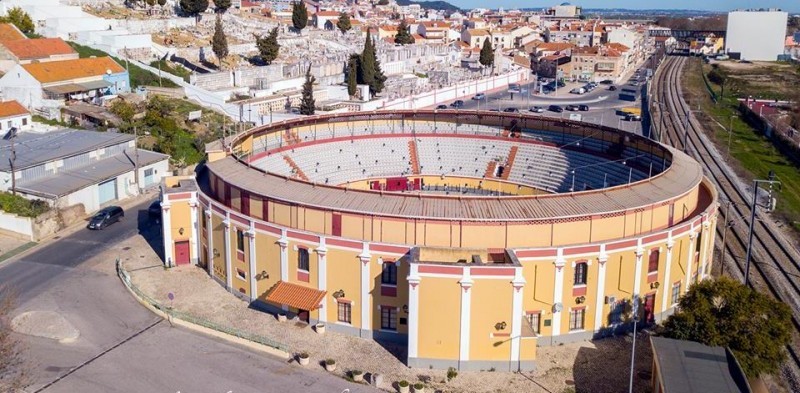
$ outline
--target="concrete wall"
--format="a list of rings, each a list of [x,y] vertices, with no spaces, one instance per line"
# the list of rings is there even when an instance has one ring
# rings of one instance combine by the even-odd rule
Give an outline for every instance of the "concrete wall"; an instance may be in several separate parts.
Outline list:
[[[22,217],[2,211],[0,211],[0,229],[21,235],[31,240],[34,240],[32,223],[33,219],[26,217]]]
[[[51,210],[35,218],[21,217],[0,210],[0,230],[9,231],[24,237],[32,241],[39,241],[54,234],[59,231],[80,221],[84,218],[85,212],[82,205],[71,207]]]
[[[741,53],[741,59],[756,61],[777,61],[777,56],[784,53],[784,42],[786,35],[786,30],[788,14],[782,11],[768,11],[763,12],[755,11],[733,11],[728,14],[727,35],[725,44],[727,52]]]

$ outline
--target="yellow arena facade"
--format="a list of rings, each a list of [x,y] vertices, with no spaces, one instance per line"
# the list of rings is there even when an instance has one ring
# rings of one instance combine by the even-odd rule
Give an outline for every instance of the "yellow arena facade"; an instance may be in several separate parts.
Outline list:
[[[517,113],[443,110],[439,111],[384,111],[334,114],[305,117],[253,128],[207,148],[207,163],[193,176],[169,177],[162,184],[162,219],[166,265],[196,264],[232,293],[262,310],[325,326],[327,330],[375,340],[405,344],[408,367],[512,371],[534,369],[538,347],[605,337],[626,330],[635,308],[642,323],[655,323],[667,317],[690,286],[710,275],[718,207],[717,192],[697,162],[681,152],[641,136],[603,126]]]

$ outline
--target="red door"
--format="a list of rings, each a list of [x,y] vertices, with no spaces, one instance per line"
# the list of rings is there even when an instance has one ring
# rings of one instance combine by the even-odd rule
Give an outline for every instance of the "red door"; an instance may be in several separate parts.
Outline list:
[[[190,254],[189,241],[183,241],[179,242],[175,242],[175,264],[180,265],[189,264],[190,260]]]
[[[655,294],[650,294],[645,297],[644,312],[645,313],[644,318],[644,323],[652,323],[654,320],[654,312]]]

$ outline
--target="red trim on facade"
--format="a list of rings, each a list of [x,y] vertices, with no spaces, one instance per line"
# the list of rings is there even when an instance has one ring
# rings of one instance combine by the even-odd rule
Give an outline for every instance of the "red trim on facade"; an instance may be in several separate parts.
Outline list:
[[[319,243],[319,237],[313,235],[297,232],[292,231],[288,231],[287,233],[287,237],[290,237],[306,241],[315,243]]]
[[[400,255],[407,253],[409,249],[408,247],[395,246],[380,244],[372,244],[372,242],[369,246],[370,251],[387,253],[402,254]]]
[[[308,283],[310,280],[310,273],[298,270],[297,273],[297,280],[300,281]]]
[[[176,194],[168,194],[168,199],[171,201],[178,200],[187,199],[191,198],[192,194],[193,193],[178,193]]]
[[[528,310],[524,313],[527,315],[530,315],[541,314],[541,310]]]
[[[218,213],[221,215],[225,216],[226,212],[223,208],[221,208],[216,205],[212,205],[212,209],[213,211]]]
[[[354,241],[350,241],[342,239],[330,238],[326,238],[326,244],[328,245],[342,247],[350,248],[359,250],[362,249],[362,243]]]
[[[572,296],[585,296],[587,292],[587,286],[583,285],[585,286],[575,287],[573,287],[572,294]]]
[[[198,194],[198,198],[199,200],[202,204],[207,206],[209,203],[208,199],[203,196],[200,194]]]
[[[557,249],[534,249],[532,250],[520,250],[515,252],[518,258],[530,258],[551,257],[557,257]]]
[[[248,219],[245,218],[232,213],[230,216],[230,218],[239,223],[247,226],[248,228],[250,224],[250,223]],[[244,229],[245,231],[248,229]]]
[[[463,275],[463,271],[462,267],[447,266],[431,265],[419,265],[418,270],[419,273],[434,274]]]
[[[256,229],[274,234],[279,235],[281,234],[281,230],[279,228],[275,228],[271,226],[264,224],[256,222],[255,227]]]
[[[633,239],[631,240],[621,241],[607,244],[606,247],[606,251],[616,250],[620,249],[629,248],[635,247],[638,243],[637,239]]]
[[[391,286],[381,285],[381,295],[383,296],[392,297],[396,297],[397,295],[397,290],[396,286]]]
[[[599,253],[600,249],[600,245],[592,245],[590,246],[583,246],[579,247],[565,248],[563,252],[564,255],[589,254],[592,253]]]
[[[507,268],[485,267],[473,267],[471,270],[471,275],[490,276],[515,276],[515,268]]]
[[[644,244],[651,243],[667,239],[669,234],[665,232],[661,232],[663,233],[660,233],[643,238],[643,242]]]
[[[658,278],[658,272],[656,271],[654,272],[648,273],[647,280],[648,283],[656,282]]]
[[[571,311],[576,311],[585,310],[586,308],[586,306],[574,306],[576,307],[571,307]]]

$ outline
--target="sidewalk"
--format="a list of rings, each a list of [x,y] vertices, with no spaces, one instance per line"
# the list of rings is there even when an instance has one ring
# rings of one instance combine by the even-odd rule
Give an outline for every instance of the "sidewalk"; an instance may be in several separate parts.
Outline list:
[[[388,391],[395,391],[392,384],[402,379],[412,383],[422,381],[430,388],[425,391],[464,392],[561,392],[571,387],[574,381],[583,381],[582,386],[588,386],[587,381],[592,380],[591,385],[599,391],[618,391],[620,386],[627,386],[627,373],[608,373],[609,369],[627,369],[630,352],[630,338],[619,338],[602,340],[596,344],[588,342],[552,347],[538,348],[537,372],[523,374],[502,372],[459,372],[457,377],[446,383],[446,370],[412,369],[405,366],[405,345],[383,347],[374,341],[328,332],[320,336],[305,324],[289,321],[280,324],[273,315],[251,309],[248,305],[223,289],[201,269],[193,266],[183,266],[167,270],[162,268],[162,263],[141,238],[130,240],[131,249],[120,254],[133,283],[146,295],[180,312],[240,331],[267,337],[284,345],[293,353],[307,351],[311,356],[310,368],[325,372],[319,363],[328,358],[335,359],[337,364],[335,374],[344,378],[348,371],[356,369],[368,373],[384,374],[384,383],[379,387]],[[637,362],[643,370],[650,370],[649,350],[643,338],[637,346]],[[650,381],[637,378],[637,391],[642,391]],[[175,297],[171,302],[168,297],[171,292]]]

